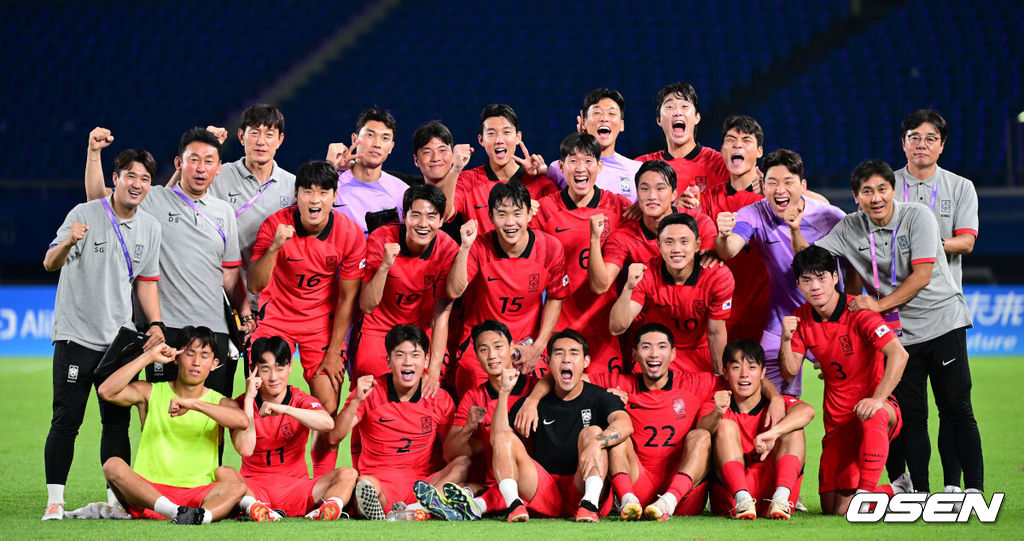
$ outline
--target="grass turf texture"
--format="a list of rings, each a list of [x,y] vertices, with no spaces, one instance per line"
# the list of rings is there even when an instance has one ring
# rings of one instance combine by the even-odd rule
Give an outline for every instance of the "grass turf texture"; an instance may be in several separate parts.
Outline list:
[[[229,521],[184,530],[165,521],[121,521],[89,520],[39,521],[46,501],[43,471],[43,446],[49,425],[51,393],[51,359],[0,358],[0,415],[3,436],[0,440],[0,539],[182,539],[246,539],[312,538],[328,535],[359,539],[431,539],[460,538],[579,539],[636,536],[669,536],[676,539],[751,539],[780,536],[792,539],[893,539],[960,538],[1024,539],[1024,452],[1024,419],[1019,413],[1024,405],[1017,376],[1011,376],[1024,358],[972,358],[974,408],[981,430],[985,455],[987,494],[995,491],[1007,493],[997,523],[989,525],[977,523],[973,517],[970,524],[850,524],[842,517],[821,517],[817,491],[817,467],[822,431],[820,414],[807,429],[808,459],[802,494],[810,513],[796,513],[790,522],[763,520],[748,522],[710,516],[675,518],[665,524],[644,522],[625,524],[612,517],[595,525],[577,524],[564,520],[537,520],[511,525],[499,519],[457,524],[429,521],[425,523],[384,523],[351,520],[325,524],[296,519],[267,524]],[[98,455],[100,426],[97,408],[93,398],[81,429],[66,494],[69,509],[106,499]],[[930,472],[932,490],[942,490],[941,469],[934,441],[938,425],[932,405],[931,433],[934,440]],[[819,410],[821,402],[821,384],[810,371],[805,378],[806,400]],[[238,467],[241,461],[229,444],[225,452],[225,464]],[[137,416],[132,425],[132,445],[139,443]],[[338,464],[350,464],[344,443]],[[294,371],[293,383],[303,388],[298,370]],[[244,388],[239,375],[234,388]]]

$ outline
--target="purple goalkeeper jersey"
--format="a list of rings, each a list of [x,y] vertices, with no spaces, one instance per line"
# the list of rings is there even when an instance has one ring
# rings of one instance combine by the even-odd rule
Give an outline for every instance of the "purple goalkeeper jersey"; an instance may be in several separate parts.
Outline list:
[[[354,178],[353,173],[349,170],[339,173],[337,193],[333,208],[350,218],[363,230],[364,234],[368,234],[366,214],[394,208],[400,221],[403,215],[403,194],[409,186],[396,177],[382,171],[379,180],[372,182],[363,182]]]

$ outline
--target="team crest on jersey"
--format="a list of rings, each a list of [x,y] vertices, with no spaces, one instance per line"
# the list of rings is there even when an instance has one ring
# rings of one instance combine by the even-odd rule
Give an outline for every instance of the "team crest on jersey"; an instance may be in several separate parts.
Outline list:
[[[590,426],[592,419],[592,414],[590,408],[581,410],[581,416],[584,429],[585,428]]]
[[[948,199],[944,199],[940,201],[940,213],[944,216],[949,216],[952,212],[952,201]]]
[[[882,337],[887,333],[890,331],[890,330],[887,325],[883,324],[877,328],[874,332],[878,338]]]
[[[699,314],[707,311],[707,305],[706,301],[702,299],[698,299],[693,301],[694,311]]]
[[[529,276],[528,292],[533,293],[538,292],[540,285],[540,273],[534,273]]]
[[[281,432],[283,436],[287,439],[292,439],[295,435],[294,429],[291,423],[286,421],[280,425]]]
[[[431,274],[427,274],[423,276],[424,280],[424,288],[432,288],[434,285],[437,276]]]
[[[327,267],[332,269],[336,267],[338,262],[337,260],[337,256],[326,256],[326,265]]]
[[[144,245],[140,243],[135,245],[133,249],[133,259],[137,261],[143,257],[144,249]]]
[[[290,205],[289,204],[289,198],[285,196],[281,196],[280,199],[280,208],[285,208]]]
[[[848,356],[854,353],[852,344],[850,339],[848,335],[843,335],[839,337],[839,343],[844,355]]]
[[[224,222],[223,218],[216,218],[216,221],[219,228],[223,230],[224,228]]]
[[[628,177],[620,177],[620,190],[623,196],[632,192],[633,184],[633,180]]]
[[[684,398],[676,398],[673,402],[673,410],[675,414],[677,419],[685,416],[686,412],[686,406]]]
[[[421,416],[421,430],[422,434],[428,434],[433,432],[433,421],[432,417],[428,416]]]
[[[910,247],[909,240],[906,235],[899,235],[897,238],[897,246],[901,253],[905,253],[909,252]]]
[[[695,176],[695,183],[702,193],[706,189],[707,185],[707,176]]]

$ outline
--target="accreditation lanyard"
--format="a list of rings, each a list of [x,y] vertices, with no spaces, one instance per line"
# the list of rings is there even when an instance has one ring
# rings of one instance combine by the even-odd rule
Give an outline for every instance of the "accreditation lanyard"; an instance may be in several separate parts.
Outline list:
[[[929,208],[934,211],[939,183],[937,179],[932,189]],[[909,188],[908,183],[905,178],[903,181],[903,202],[908,202],[909,198]]]
[[[179,198],[193,209],[196,213],[200,215],[213,226],[220,236],[225,246],[226,246],[226,235],[222,228],[213,221],[208,215],[198,208],[196,204],[187,196],[183,193],[177,185],[174,185],[171,189]]]
[[[237,210],[235,212],[235,217],[237,218],[256,202],[271,185],[272,180],[268,180],[260,189],[256,194]]]
[[[874,233],[869,231],[868,236],[873,277],[873,282],[876,292],[876,297],[881,298],[880,287],[880,280],[879,276]],[[898,221],[894,226],[891,238],[890,249],[891,249],[890,282],[893,289],[895,290],[897,286],[896,275],[896,260],[897,248],[896,244],[898,227]],[[896,336],[902,336],[903,332],[898,309],[893,308],[890,312],[883,314],[883,319],[894,332]]]
[[[122,234],[120,230],[119,221],[117,220],[107,199],[105,197],[102,202],[108,216],[121,246],[128,270],[129,282],[134,280],[133,266]]]

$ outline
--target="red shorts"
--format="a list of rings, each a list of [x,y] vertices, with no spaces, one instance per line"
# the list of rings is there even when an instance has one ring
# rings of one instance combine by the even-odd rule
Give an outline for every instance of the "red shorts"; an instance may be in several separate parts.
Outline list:
[[[390,373],[387,361],[387,352],[385,346],[385,335],[371,333],[357,332],[354,342],[354,350],[350,374],[350,380],[353,386],[358,378],[364,375],[371,375],[375,377]]]
[[[575,474],[560,475],[550,474],[538,463],[534,461],[538,479],[536,495],[526,503],[528,509],[538,514],[554,518],[574,517],[583,495],[574,483]],[[600,503],[599,510],[599,516],[604,517],[610,512],[612,505],[612,499],[606,485],[605,494]]]
[[[268,504],[272,509],[282,510],[288,517],[302,517],[317,505],[312,496],[314,486],[320,478],[308,479],[269,474],[244,478],[246,483],[256,499]]]
[[[640,462],[638,479],[633,483],[633,492],[643,505],[653,503],[660,495],[668,491],[668,487],[677,469],[673,468],[666,472],[658,472],[647,468]],[[708,483],[704,481],[696,485],[678,503],[673,515],[678,516],[696,516],[701,514],[706,506],[708,494]]]
[[[670,368],[683,372],[713,372],[713,366],[710,357],[709,349],[705,346],[694,349],[688,349],[676,348],[675,353],[675,357]]]
[[[775,462],[772,458],[763,462],[758,461],[747,465],[745,471],[748,491],[756,503],[757,515],[763,517],[767,516],[771,499],[777,487],[776,481]],[[710,494],[710,508],[714,514],[727,517],[735,506],[735,500],[733,495],[723,482],[714,482],[711,487]],[[795,506],[799,496],[803,475],[802,470],[788,499],[791,505]]]
[[[145,480],[162,495],[179,506],[196,507],[200,507],[207,494],[219,483],[217,482],[195,487],[180,487],[155,483]],[[130,507],[126,510],[134,519],[144,519],[163,520],[173,517],[166,517],[150,509]]]
[[[827,433],[823,438],[819,469],[819,493],[858,489],[860,478],[859,459],[862,436],[862,423],[854,416],[851,420]],[[897,402],[891,395],[887,402],[893,407],[897,418],[888,432],[890,442],[898,435],[902,427],[902,414]]]
[[[330,341],[333,317],[325,317],[320,320],[306,323],[299,327],[293,326],[284,321],[277,321],[264,319],[260,321],[252,336],[252,340],[262,337],[280,336],[288,343],[290,347],[297,348],[300,358],[304,378],[309,384],[320,367]]]

